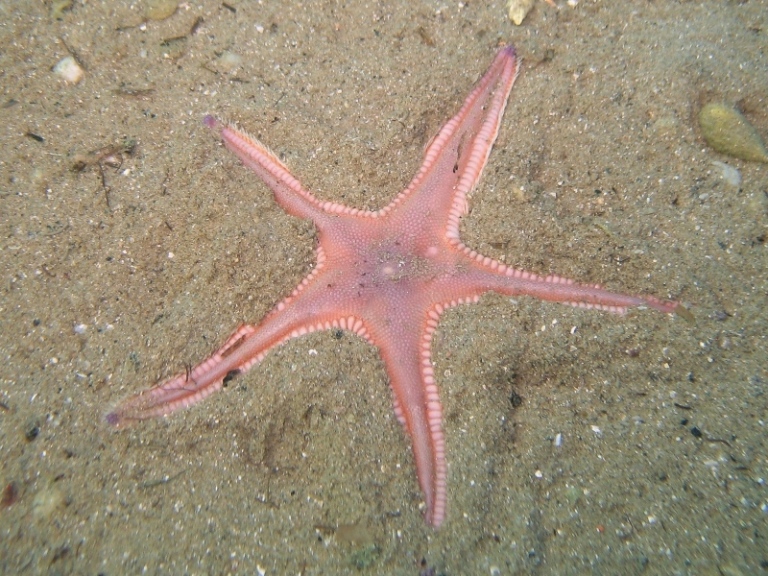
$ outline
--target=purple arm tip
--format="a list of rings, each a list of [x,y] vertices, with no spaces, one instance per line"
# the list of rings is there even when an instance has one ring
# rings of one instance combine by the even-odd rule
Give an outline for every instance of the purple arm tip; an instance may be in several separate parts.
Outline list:
[[[206,115],[203,120],[203,124],[207,127],[212,129],[215,128],[218,123],[216,119],[211,115]]]

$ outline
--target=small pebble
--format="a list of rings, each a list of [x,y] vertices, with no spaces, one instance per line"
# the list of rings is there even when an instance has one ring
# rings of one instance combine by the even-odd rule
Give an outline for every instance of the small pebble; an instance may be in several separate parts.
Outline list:
[[[32,512],[34,516],[39,518],[48,519],[52,516],[55,511],[64,506],[65,502],[65,498],[63,494],[54,483],[50,483],[39,491],[35,496],[32,503]]]
[[[721,103],[710,103],[703,107],[698,115],[702,134],[708,145],[718,152],[743,160],[768,163],[768,152],[760,136],[755,129],[739,111],[732,107]]]
[[[84,71],[73,56],[67,56],[58,62],[53,68],[53,72],[69,83],[73,84],[77,84],[84,78]]]
[[[147,19],[156,21],[163,20],[170,17],[176,12],[178,5],[178,0],[147,0],[145,6],[144,14]]]
[[[72,8],[73,4],[73,0],[53,0],[50,10],[51,17],[56,20],[63,19],[64,13]]]
[[[8,508],[18,501],[19,497],[19,489],[18,485],[15,481],[11,481],[11,482],[7,484],[0,498],[0,509]]]
[[[217,60],[217,68],[224,72],[232,72],[242,65],[242,57],[235,53],[225,50]]]
[[[723,180],[734,188],[738,189],[741,184],[741,175],[738,169],[723,162],[713,160],[712,165],[720,169]]]
[[[520,25],[532,8],[535,0],[508,0],[507,5],[509,19],[516,25]]]
[[[32,417],[27,420],[24,426],[24,435],[26,440],[30,442],[34,440],[38,437],[40,431],[40,427],[39,422],[36,417]]]

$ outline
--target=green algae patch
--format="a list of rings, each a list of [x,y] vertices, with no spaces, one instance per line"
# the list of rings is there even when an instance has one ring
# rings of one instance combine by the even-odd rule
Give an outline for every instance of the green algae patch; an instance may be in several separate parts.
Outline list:
[[[739,111],[732,107],[721,103],[710,103],[703,107],[699,114],[699,121],[702,134],[708,145],[716,151],[742,160],[768,163],[768,152],[758,132]]]

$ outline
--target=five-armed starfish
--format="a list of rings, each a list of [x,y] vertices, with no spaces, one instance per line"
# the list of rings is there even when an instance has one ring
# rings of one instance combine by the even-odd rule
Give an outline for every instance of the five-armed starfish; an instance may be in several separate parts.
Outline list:
[[[341,329],[353,331],[380,349],[394,396],[394,411],[411,438],[418,479],[426,501],[426,522],[436,528],[446,519],[446,459],[441,407],[431,357],[431,344],[441,314],[451,306],[476,301],[488,290],[511,296],[525,295],[550,301],[623,313],[627,307],[648,306],[667,313],[675,311],[676,302],[609,292],[596,285],[583,285],[555,275],[545,277],[511,268],[462,244],[459,233],[460,219],[467,213],[469,196],[480,177],[498,132],[505,107],[520,66],[513,47],[504,47],[459,110],[428,145],[422,165],[408,187],[383,209],[371,212],[317,199],[292,176],[284,164],[259,141],[208,116],[203,123],[220,133],[223,142],[270,187],[277,202],[291,215],[312,220],[318,232],[317,267],[257,325],[242,325],[218,351],[195,367],[122,402],[106,419],[113,426],[164,415],[197,403],[261,361],[269,351],[290,339],[318,330]]]

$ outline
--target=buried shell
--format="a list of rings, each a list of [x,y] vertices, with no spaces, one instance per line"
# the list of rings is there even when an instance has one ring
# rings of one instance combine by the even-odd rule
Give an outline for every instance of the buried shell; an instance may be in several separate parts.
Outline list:
[[[768,152],[759,134],[755,129],[739,111],[732,107],[721,103],[710,103],[703,107],[699,114],[699,121],[702,134],[708,145],[717,151],[742,160],[768,162]]]

